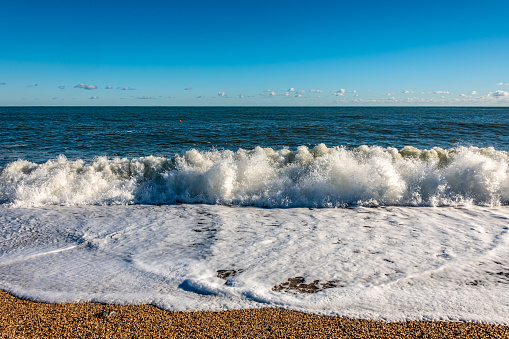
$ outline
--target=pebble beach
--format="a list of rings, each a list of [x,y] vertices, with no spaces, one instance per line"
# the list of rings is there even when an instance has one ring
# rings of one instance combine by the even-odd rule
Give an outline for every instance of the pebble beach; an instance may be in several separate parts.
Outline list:
[[[6,292],[0,291],[0,338],[509,338],[509,326],[473,323],[412,321],[390,323],[375,321],[348,319],[330,316],[323,316],[271,308],[217,312],[168,312],[150,305],[111,305],[96,303],[53,304],[39,303],[17,298]]]

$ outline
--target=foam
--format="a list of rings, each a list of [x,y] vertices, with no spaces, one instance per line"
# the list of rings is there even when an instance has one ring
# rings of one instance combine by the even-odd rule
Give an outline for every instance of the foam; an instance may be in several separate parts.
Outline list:
[[[437,206],[482,205],[494,206],[509,203],[509,153],[489,148],[465,147],[446,150],[436,147],[428,150],[407,146],[400,150],[366,145],[351,150],[341,147],[328,148],[321,144],[311,149],[301,145],[295,152],[287,149],[256,148],[251,150],[200,151],[193,149],[171,158],[149,156],[131,159],[98,157],[93,161],[69,160],[62,156],[40,164],[19,160],[8,164],[0,173],[0,203],[16,206],[73,205],[155,204],[196,203],[270,207],[339,207],[353,204],[362,205]]]
[[[472,321],[508,324],[509,300],[509,206],[456,208],[398,207],[323,209],[295,208],[273,209],[194,204],[177,205],[55,206],[24,208],[0,207],[0,288],[29,299],[47,302],[66,302],[89,301],[127,304],[150,303],[171,311],[214,310],[268,307],[279,307],[312,313],[391,321],[420,320]],[[325,288],[310,294],[277,287],[296,277]],[[233,272],[229,277],[219,274],[225,271]]]

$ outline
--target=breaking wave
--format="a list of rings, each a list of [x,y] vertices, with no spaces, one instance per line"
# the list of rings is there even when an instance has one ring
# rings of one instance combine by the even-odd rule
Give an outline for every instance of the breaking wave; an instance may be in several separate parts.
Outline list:
[[[451,205],[499,205],[509,203],[509,153],[491,148],[463,147],[448,150],[437,148],[423,150],[408,146],[400,150],[375,146],[362,146],[352,150],[341,147],[327,148],[323,143],[311,149],[301,146],[295,151],[257,147],[251,150],[240,149],[235,152],[227,150],[199,151],[193,149],[171,158],[149,156],[132,159],[99,157],[90,163],[80,160],[71,161],[62,156],[42,164],[19,160],[9,164],[0,172],[0,203],[16,207],[51,205],[164,204],[197,203],[271,207],[343,207],[351,204],[370,205],[444,206]]]

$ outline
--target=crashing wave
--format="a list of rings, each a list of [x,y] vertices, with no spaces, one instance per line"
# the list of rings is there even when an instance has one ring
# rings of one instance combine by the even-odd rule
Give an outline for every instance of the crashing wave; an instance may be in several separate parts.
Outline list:
[[[197,151],[193,149],[171,158],[149,156],[132,159],[99,157],[88,163],[82,160],[71,161],[62,156],[40,164],[19,160],[8,164],[0,174],[0,203],[13,206],[116,204],[158,204],[197,203],[271,207],[342,207],[350,204],[373,205],[439,206],[450,205],[499,205],[509,203],[509,153],[491,148],[463,147],[447,150],[436,147],[429,150],[407,146],[400,150],[375,146],[362,146],[352,150],[341,147],[327,148],[323,143],[311,149],[305,146],[298,147],[296,151],[256,147],[252,150],[239,149],[235,152],[228,150]]]

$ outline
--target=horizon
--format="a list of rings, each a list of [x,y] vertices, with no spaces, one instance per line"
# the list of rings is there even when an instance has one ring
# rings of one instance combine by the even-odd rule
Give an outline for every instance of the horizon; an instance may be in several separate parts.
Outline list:
[[[124,1],[121,5],[110,0],[70,4],[60,0],[44,2],[29,1],[4,3],[0,19],[8,29],[1,33],[3,50],[0,54],[0,106],[72,106],[243,107],[355,107],[359,106],[418,107],[507,107],[509,103],[509,30],[505,24],[509,2],[496,1],[482,7],[473,1],[429,1],[425,5],[402,2],[358,4],[321,1],[312,4],[297,1],[290,5],[279,3],[251,3],[191,1],[184,3],[170,3],[152,0],[141,5],[133,0]]]
[[[215,108],[413,108],[472,108],[503,109],[509,108],[508,106],[504,106],[472,105],[468,106],[458,105],[457,106],[453,105],[442,106],[438,105],[297,105],[287,105],[283,106],[277,105],[92,105],[94,106],[88,105],[0,105],[0,108],[49,108],[53,107],[58,108],[99,108],[104,107],[109,108],[113,107],[140,108],[208,108],[206,107]]]

